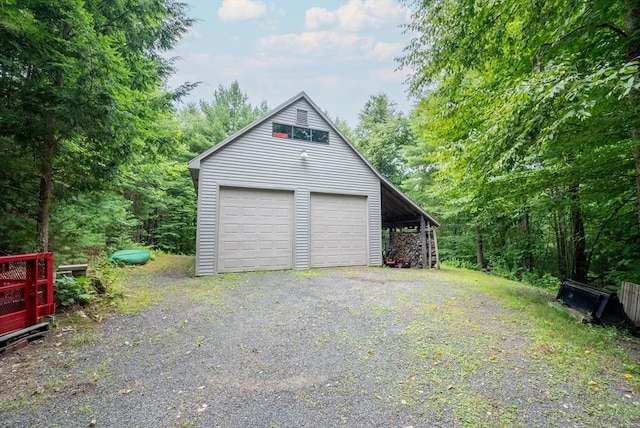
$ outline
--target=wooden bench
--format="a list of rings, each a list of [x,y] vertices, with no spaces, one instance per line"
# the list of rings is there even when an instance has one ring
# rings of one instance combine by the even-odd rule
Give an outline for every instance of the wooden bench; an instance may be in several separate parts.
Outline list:
[[[86,273],[88,268],[88,264],[71,264],[67,265],[59,265],[56,271],[56,276],[61,275],[67,274],[76,277],[86,276]]]

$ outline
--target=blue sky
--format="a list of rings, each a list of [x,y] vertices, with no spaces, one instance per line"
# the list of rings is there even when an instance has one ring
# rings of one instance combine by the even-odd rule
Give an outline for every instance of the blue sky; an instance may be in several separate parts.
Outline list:
[[[399,26],[409,21],[409,12],[396,0],[184,0],[191,6],[190,16],[199,20],[169,55],[179,57],[175,64],[178,72],[168,81],[171,89],[186,81],[199,81],[203,82],[183,101],[212,100],[214,92],[221,83],[226,87],[236,80],[254,106],[265,100],[272,109],[301,91],[305,91],[319,107],[355,126],[360,112],[370,95],[386,93],[402,112],[408,113],[412,105],[406,94],[406,71],[397,71],[396,58],[411,39]]]

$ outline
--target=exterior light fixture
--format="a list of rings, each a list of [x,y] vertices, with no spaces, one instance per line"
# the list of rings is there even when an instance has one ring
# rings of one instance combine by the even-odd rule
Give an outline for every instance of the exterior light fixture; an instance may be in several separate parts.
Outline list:
[[[306,151],[305,150],[301,150],[303,151],[300,154],[300,159],[304,161],[306,161],[308,159],[308,155]]]

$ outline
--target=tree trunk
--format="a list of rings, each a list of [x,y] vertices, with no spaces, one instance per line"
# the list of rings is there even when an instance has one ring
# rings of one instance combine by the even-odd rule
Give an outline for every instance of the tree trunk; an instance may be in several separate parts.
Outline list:
[[[46,118],[46,134],[42,137],[43,147],[40,157],[40,163],[39,167],[40,179],[38,206],[36,229],[36,240],[40,247],[39,250],[43,252],[49,252],[49,231],[51,202],[54,185],[54,170],[53,166],[58,143],[55,130],[56,120],[53,111],[56,109],[51,109]],[[64,79],[61,73],[57,73],[52,82],[52,85],[60,88],[64,86]],[[67,40],[70,32],[70,27],[64,23],[62,33],[63,39]]]
[[[532,240],[530,228],[530,220],[528,210],[524,216],[522,220],[522,229],[525,236],[525,242],[524,257],[523,261],[524,267],[527,271],[532,271],[534,264],[534,260],[532,248]]]
[[[566,226],[564,217],[564,213],[560,213],[556,212],[554,215],[554,229],[556,241],[557,257],[558,275],[560,279],[565,279],[569,278],[570,268],[568,261],[569,257],[567,253],[567,239]]]
[[[626,10],[625,19],[625,32],[628,36],[626,48],[626,61],[635,61],[640,59],[640,0],[626,0],[625,5]],[[640,98],[640,92],[633,88],[629,94],[629,101],[634,123],[631,123],[631,136],[634,143],[634,152],[636,179],[635,179],[638,222],[640,223],[640,124],[638,121],[638,102]]]
[[[579,185],[572,185],[569,189],[571,204],[572,237],[573,249],[573,258],[571,279],[583,283],[587,283],[588,267],[586,253],[586,244],[584,224],[580,206]]]
[[[40,179],[38,207],[37,214],[36,235],[36,239],[39,246],[39,251],[44,252],[49,251],[49,226],[51,202],[54,184],[53,163],[57,143],[53,135],[49,135],[44,138],[44,146],[40,156],[40,163],[39,167]]]
[[[484,270],[484,261],[483,244],[481,231],[479,226],[476,223],[474,226],[476,238],[476,248],[477,262],[477,266],[478,270]]]
[[[635,169],[636,177],[636,197],[637,205],[638,223],[640,226],[640,126],[633,126],[632,133],[632,138],[636,145],[634,148]]]

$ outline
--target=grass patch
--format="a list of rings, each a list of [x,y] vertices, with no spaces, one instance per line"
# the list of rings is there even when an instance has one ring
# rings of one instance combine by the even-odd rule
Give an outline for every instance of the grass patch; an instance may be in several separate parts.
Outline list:
[[[96,340],[96,336],[91,332],[83,332],[83,333],[72,335],[68,342],[73,346],[76,347],[91,343],[92,343]]]
[[[567,424],[571,418],[590,426],[601,425],[631,427],[639,407],[619,391],[640,391],[637,373],[640,368],[637,361],[616,344],[625,334],[614,329],[579,324],[573,318],[547,305],[555,297],[548,292],[523,284],[477,272],[447,267],[440,271],[422,272],[425,282],[435,281],[452,285],[447,295],[420,298],[418,303],[407,300],[397,302],[398,317],[404,314],[409,374],[395,393],[421,415],[441,415],[446,420],[455,420],[460,426],[477,427],[507,426],[512,427],[531,426],[531,419],[556,420],[559,425]],[[526,400],[550,403],[548,412],[543,415],[527,414]],[[562,406],[580,409],[565,413]],[[428,322],[417,314],[428,314]],[[406,312],[413,312],[413,316],[407,319]],[[513,405],[514,395],[521,398]]]
[[[297,270],[293,271],[293,276],[297,278],[313,278],[321,276],[324,274],[322,270],[316,269],[312,269],[308,270]]]

